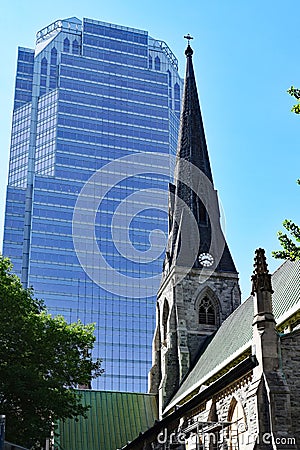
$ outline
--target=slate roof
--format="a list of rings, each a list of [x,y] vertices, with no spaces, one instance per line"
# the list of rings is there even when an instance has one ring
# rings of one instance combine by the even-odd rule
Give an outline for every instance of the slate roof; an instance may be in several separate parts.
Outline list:
[[[197,363],[180,387],[167,408],[167,410],[178,402],[195,389],[206,383],[206,381],[240,355],[251,346],[253,313],[253,298],[251,295],[247,300],[238,307],[223,323],[199,359]],[[273,301],[273,311],[277,324],[280,324],[300,308],[300,262],[293,263],[289,261],[285,261],[272,276],[272,284],[274,292],[272,299]]]
[[[177,153],[177,159],[175,171],[175,185],[170,190],[170,200],[171,206],[170,215],[172,222],[166,254],[166,268],[172,265],[191,267],[202,267],[196,256],[214,249],[215,241],[219,240],[218,247],[223,249],[223,253],[218,259],[217,271],[237,273],[234,263],[227,244],[224,240],[223,233],[216,231],[221,229],[219,221],[219,207],[216,192],[213,187],[213,179],[206,140],[200,105],[192,59],[193,51],[189,43],[185,51],[186,57],[186,69],[181,111]],[[195,229],[189,212],[192,212],[197,223],[200,238],[198,244],[195,238]],[[184,247],[190,248],[187,252],[183,251]],[[182,207],[182,201],[186,205],[187,209]]]
[[[274,293],[273,296],[273,312],[277,323],[280,324],[285,320],[293,313],[295,309],[299,309],[300,295],[300,262],[293,263],[289,261],[287,261],[276,270],[272,276],[272,281]]]
[[[193,51],[189,44],[185,52],[186,56],[186,68],[184,88],[183,93],[179,135],[178,142],[177,156],[186,160],[198,167],[208,178],[213,183],[212,175],[208,152],[205,134],[198,95],[192,59]]]
[[[60,423],[58,444],[60,449],[65,450],[115,450],[122,447],[129,441],[137,437],[140,433],[153,426],[155,421],[158,418],[156,396],[149,394],[104,391],[82,390],[82,404],[91,406],[87,414],[87,419],[79,418],[78,422],[70,419]]]

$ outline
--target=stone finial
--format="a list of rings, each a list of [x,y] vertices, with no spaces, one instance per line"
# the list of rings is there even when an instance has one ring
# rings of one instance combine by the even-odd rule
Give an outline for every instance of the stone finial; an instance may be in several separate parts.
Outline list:
[[[253,295],[260,291],[267,291],[273,293],[271,281],[271,276],[268,270],[268,265],[266,261],[265,250],[260,248],[255,251],[254,267],[254,271],[251,278],[252,284],[252,290],[251,294]]]

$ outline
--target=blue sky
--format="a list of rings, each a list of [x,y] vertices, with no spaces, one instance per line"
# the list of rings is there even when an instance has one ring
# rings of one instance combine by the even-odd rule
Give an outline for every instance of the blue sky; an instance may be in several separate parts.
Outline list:
[[[299,207],[300,189],[295,180],[300,177],[300,162],[299,139],[300,117],[289,112],[294,100],[285,93],[290,84],[300,87],[300,29],[297,21],[300,16],[300,1],[296,0],[283,2],[279,0],[252,1],[240,0],[191,0],[184,2],[176,0],[153,1],[119,0],[53,1],[49,2],[15,0],[2,6],[0,28],[2,61],[0,91],[0,138],[1,142],[0,187],[0,238],[2,243],[3,223],[15,71],[18,46],[34,48],[36,32],[55,20],[75,16],[79,18],[86,17],[147,30],[152,37],[166,41],[179,60],[181,76],[184,74],[185,59],[184,55],[185,43],[182,35],[189,33],[193,36],[194,64],[215,184],[225,213],[226,235],[241,278],[243,298],[249,296],[254,251],[259,245],[266,249],[270,270],[274,271],[280,263],[271,257],[271,251],[278,248],[276,235],[284,218],[291,218],[300,224],[300,212]]]

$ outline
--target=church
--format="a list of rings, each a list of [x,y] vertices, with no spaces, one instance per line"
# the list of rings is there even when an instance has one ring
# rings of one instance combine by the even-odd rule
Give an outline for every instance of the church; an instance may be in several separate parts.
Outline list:
[[[169,189],[169,235],[160,287],[157,295],[156,316],[156,327],[153,340],[153,361],[149,376],[149,394],[116,393],[85,391],[84,396],[92,405],[88,419],[80,419],[78,424],[67,422],[61,425],[60,446],[69,450],[92,449],[153,450],[157,449],[222,450],[296,450],[300,445],[300,262],[285,261],[272,276],[269,272],[265,252],[260,248],[255,251],[251,296],[241,303],[238,273],[221,228],[217,193],[214,187],[193,67],[193,51],[189,42],[186,51],[186,69],[177,157],[174,180]],[[84,434],[86,441],[78,444]]]

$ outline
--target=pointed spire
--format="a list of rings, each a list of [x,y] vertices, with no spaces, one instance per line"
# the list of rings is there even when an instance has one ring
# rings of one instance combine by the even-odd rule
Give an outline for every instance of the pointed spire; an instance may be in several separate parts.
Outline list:
[[[187,58],[185,80],[182,104],[180,131],[177,156],[186,159],[200,169],[209,179],[213,183],[212,175],[206,141],[199,101],[192,59],[193,51],[190,44],[191,35],[184,36],[189,40],[185,53]]]
[[[164,267],[166,271],[175,264],[190,267],[190,263],[194,267],[203,267],[198,258],[201,254],[206,254],[214,247],[215,241],[212,246],[212,236],[217,233],[220,237],[220,217],[217,195],[213,187],[213,181],[205,135],[192,60],[193,50],[189,44],[192,38],[189,34],[184,37],[189,41],[185,53],[187,60],[182,105],[175,174],[175,185],[170,192],[171,202],[169,239]],[[210,255],[211,260],[215,260],[215,268],[223,271],[237,273],[227,245],[222,234],[218,247],[223,249],[218,254]],[[187,253],[181,251],[183,245],[190,247],[190,257],[185,260],[183,256]],[[200,239],[196,245],[195,240],[195,223],[196,221],[197,234]],[[183,203],[187,207],[183,213]],[[179,253],[180,250],[182,256],[178,259]],[[191,255],[192,249],[196,253]],[[193,262],[189,263],[192,257]],[[181,226],[179,231],[180,222]]]

